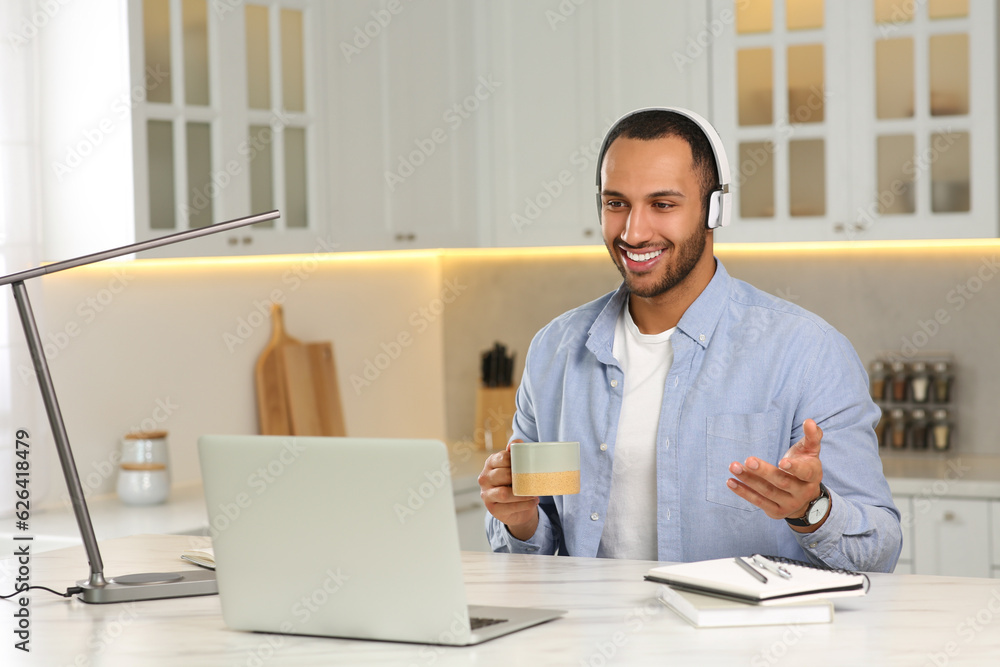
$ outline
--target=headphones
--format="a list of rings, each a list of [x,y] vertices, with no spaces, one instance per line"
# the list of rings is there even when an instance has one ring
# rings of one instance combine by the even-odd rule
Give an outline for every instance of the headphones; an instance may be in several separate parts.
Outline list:
[[[730,190],[730,182],[731,178],[729,164],[721,138],[713,126],[703,117],[689,110],[673,107],[648,107],[629,112],[617,120],[607,132],[598,157],[596,178],[597,194],[597,203],[599,215],[602,208],[601,195],[601,170],[604,158],[610,144],[610,139],[616,128],[625,120],[637,114],[650,111],[663,111],[673,113],[689,119],[699,127],[711,146],[720,183],[710,194],[706,224],[709,229],[727,226],[730,222],[732,206],[732,194]]]

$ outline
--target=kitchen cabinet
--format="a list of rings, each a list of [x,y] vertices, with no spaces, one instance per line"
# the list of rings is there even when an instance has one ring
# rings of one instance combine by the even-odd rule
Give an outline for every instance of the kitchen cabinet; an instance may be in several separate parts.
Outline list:
[[[475,61],[472,3],[428,3],[415,8],[402,0],[325,3],[314,0],[260,0],[254,3],[148,0],[129,4],[132,78],[140,88],[146,71],[170,70],[173,83],[153,87],[133,108],[136,234],[139,240],[274,208],[283,211],[281,220],[156,251],[152,255],[219,255],[476,246],[476,173],[473,168],[477,121],[500,87],[489,68]],[[198,79],[204,91],[192,90],[189,79]]]
[[[147,256],[200,255],[235,255],[310,251],[326,230],[324,133],[327,126],[323,94],[324,3],[307,0],[260,0],[252,4],[195,0],[149,0],[127,3],[130,38],[130,66],[134,103],[130,106],[133,141],[136,241],[274,209],[282,211],[282,219],[149,252]]]
[[[480,496],[480,490],[477,483],[473,488],[460,489],[456,486],[454,498],[458,523],[459,543],[462,550],[469,551],[493,552],[486,537],[485,526],[485,518],[487,511]],[[460,480],[455,480],[457,486]]]
[[[925,574],[986,577],[992,577],[990,502],[984,499],[945,498],[919,498],[914,504],[913,549],[915,574]]]
[[[913,573],[913,563],[914,559],[913,552],[913,509],[911,497],[894,495],[893,500],[901,514],[902,544],[901,552],[894,573],[909,574]]]
[[[266,5],[225,5],[226,17],[212,11],[193,36],[185,13],[193,3],[148,0],[131,11],[133,78],[141,78],[146,61],[167,59],[176,72],[173,97],[138,102],[134,114],[137,234],[140,238],[245,214],[273,204],[285,212],[293,202],[293,184],[304,201],[292,206],[306,212],[269,228],[254,228],[159,251],[194,255],[440,247],[566,245],[602,242],[592,186],[596,157],[604,132],[617,116],[635,107],[668,104],[707,109],[707,52],[698,45],[679,61],[678,47],[692,34],[705,32],[703,8],[681,0],[604,0],[548,6],[516,2],[411,4],[368,0],[345,3],[320,3],[307,0],[266,0]],[[286,38],[281,21],[289,10],[303,14],[304,110],[290,113],[284,106]],[[195,37],[204,40],[209,93],[207,103],[187,104],[185,48]],[[254,108],[255,69],[270,73],[271,88],[258,94],[264,101]],[[297,170],[289,168],[289,128],[298,135],[306,156],[296,154]],[[253,141],[263,131],[269,141]]]
[[[734,225],[716,234],[719,242],[974,237],[996,236],[996,7],[988,0],[921,3],[713,0],[709,5],[683,0],[597,0],[554,3],[376,0],[330,3],[313,0],[118,0],[100,21],[115,30],[103,52],[86,48],[89,34],[54,24],[43,36],[45,117],[40,120],[46,161],[57,169],[44,181],[47,254],[65,257],[273,208],[283,211],[281,221],[152,251],[148,254],[216,255],[444,247],[568,245],[601,243],[592,181],[602,134],[621,113],[643,106],[684,105],[711,118],[727,143],[736,194]],[[79,71],[128,72],[127,82],[102,83],[94,102],[78,90]],[[740,28],[742,12],[768,8],[767,24]],[[100,234],[77,220],[80,211],[102,210]]]
[[[961,0],[924,3],[898,3],[870,0],[855,2],[713,0],[710,11],[721,29],[711,44],[713,57],[711,118],[726,143],[735,185],[734,226],[717,234],[718,241],[782,241],[993,237],[997,235],[996,52],[996,7],[991,0]]]
[[[477,172],[473,169],[478,130],[496,99],[507,93],[506,81],[497,78],[491,65],[475,59],[475,13],[481,3],[449,2],[416,3],[369,1],[330,4],[326,28],[328,75],[325,91],[329,113],[329,166],[330,234],[343,250],[396,249],[476,246]]]
[[[696,43],[689,57],[680,52],[688,40],[705,33],[703,5],[675,0],[599,0],[591,2],[535,3],[493,2],[480,5],[488,31],[482,43],[491,46],[482,56],[506,87],[490,109],[484,145],[477,165],[487,188],[481,206],[485,218],[481,230],[480,245],[505,247],[595,244],[603,242],[595,199],[596,162],[604,134],[617,117],[633,109],[648,106],[687,106],[706,112],[708,56]]]
[[[990,510],[992,519],[991,521],[992,533],[992,578],[1000,578],[1000,501],[995,500],[991,502]]]
[[[951,452],[941,456],[883,456],[882,465],[893,499],[902,515],[903,545],[898,571],[919,574],[987,577],[1000,575],[1000,457]]]
[[[928,482],[925,489],[915,494],[894,493],[893,498],[902,515],[903,547],[895,573],[985,577],[1000,577],[1000,501],[966,495],[959,497],[937,495],[931,490],[935,487]],[[962,493],[962,486],[951,486],[952,492]],[[890,479],[890,485],[902,481]],[[937,488],[943,488],[939,479]]]

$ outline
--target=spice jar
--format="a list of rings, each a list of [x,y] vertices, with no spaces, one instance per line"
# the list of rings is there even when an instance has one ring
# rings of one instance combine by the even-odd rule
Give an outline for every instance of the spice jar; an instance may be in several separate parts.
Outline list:
[[[880,360],[876,360],[871,363],[869,376],[870,380],[870,392],[872,397],[876,402],[885,400],[886,394],[886,389],[887,373],[885,363]]]
[[[901,408],[895,408],[890,411],[890,420],[888,429],[890,446],[894,449],[905,449],[907,437],[905,411]]]
[[[931,441],[935,450],[943,451],[950,448],[952,436],[951,432],[952,428],[948,410],[944,409],[938,409],[933,412],[931,430]]]
[[[904,402],[907,397],[907,385],[908,377],[905,362],[897,361],[892,363],[891,367],[892,371],[891,386],[891,399],[895,402]]]
[[[933,398],[935,403],[948,403],[951,399],[951,388],[953,376],[951,370],[951,365],[945,361],[939,361],[934,363],[933,368]]]
[[[925,410],[921,408],[917,408],[910,411],[909,430],[908,428],[909,440],[908,445],[910,449],[920,450],[927,449],[928,445],[928,423]]]
[[[930,375],[926,363],[922,361],[917,361],[912,364],[909,380],[910,394],[913,402],[919,403],[924,403],[928,401],[931,388]]]
[[[132,505],[152,505],[164,502],[169,494],[170,478],[168,466],[167,431],[130,432],[121,440],[121,455],[117,484],[117,493],[124,503]]]

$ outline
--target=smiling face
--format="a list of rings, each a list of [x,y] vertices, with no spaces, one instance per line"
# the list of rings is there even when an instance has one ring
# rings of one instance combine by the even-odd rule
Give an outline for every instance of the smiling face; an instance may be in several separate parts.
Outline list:
[[[680,137],[670,136],[649,140],[632,139],[620,136],[609,147],[602,166],[601,215],[603,236],[610,254],[633,295],[652,300],[666,294],[680,285],[700,292],[714,273],[711,233],[706,227],[700,172],[693,167],[690,145]]]

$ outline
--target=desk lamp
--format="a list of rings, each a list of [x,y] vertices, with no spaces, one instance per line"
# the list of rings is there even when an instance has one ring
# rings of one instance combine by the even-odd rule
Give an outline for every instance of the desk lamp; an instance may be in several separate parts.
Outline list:
[[[168,235],[150,240],[86,255],[11,274],[0,278],[0,285],[11,285],[24,331],[76,518],[90,565],[90,578],[76,583],[82,590],[78,598],[87,603],[109,603],[217,594],[216,572],[207,570],[132,574],[105,579],[100,552],[44,353],[43,346],[33,314],[24,281],[33,278],[72,268],[266,221],[281,217],[277,210]]]

